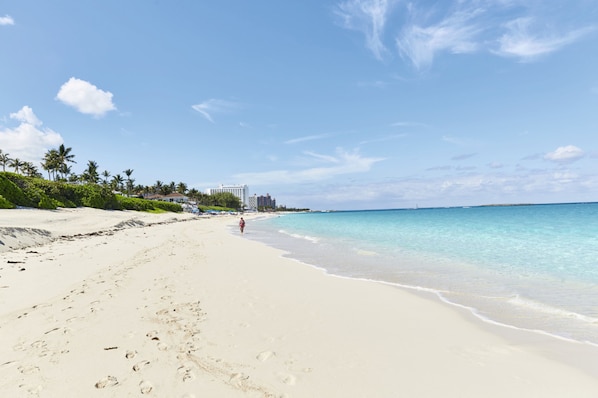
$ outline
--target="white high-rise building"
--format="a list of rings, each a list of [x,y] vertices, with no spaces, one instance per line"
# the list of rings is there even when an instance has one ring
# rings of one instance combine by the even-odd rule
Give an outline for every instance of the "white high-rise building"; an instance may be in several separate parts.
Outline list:
[[[248,206],[249,204],[249,189],[247,185],[231,185],[227,186],[222,184],[217,188],[208,188],[205,192],[209,195],[213,194],[218,193],[228,192],[233,194],[238,197],[243,205]]]

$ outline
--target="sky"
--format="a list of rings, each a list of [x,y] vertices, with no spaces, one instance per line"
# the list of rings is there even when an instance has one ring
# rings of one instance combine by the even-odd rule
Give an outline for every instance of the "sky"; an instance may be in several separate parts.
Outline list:
[[[221,185],[248,184],[250,195],[271,195],[279,205],[317,210],[339,210],[598,201],[598,3],[594,0],[303,0],[299,1],[247,0],[113,0],[91,1],[69,0],[5,0],[0,3],[0,149],[9,156],[38,165],[46,152],[63,144],[75,155],[72,171],[80,175],[91,160],[114,176],[132,168],[135,184],[180,183],[201,191]]]

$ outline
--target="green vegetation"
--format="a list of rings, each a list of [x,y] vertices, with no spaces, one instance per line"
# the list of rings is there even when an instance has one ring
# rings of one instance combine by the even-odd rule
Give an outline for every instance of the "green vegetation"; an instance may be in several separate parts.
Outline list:
[[[199,211],[234,211],[243,210],[243,204],[234,194],[227,192],[209,195],[201,192],[194,188],[189,189],[186,183],[173,181],[167,184],[159,180],[150,186],[136,185],[133,176],[134,169],[123,170],[125,177],[119,174],[111,174],[108,170],[100,171],[97,161],[89,160],[83,172],[79,175],[72,172],[71,164],[76,163],[72,149],[62,144],[57,148],[48,150],[40,163],[41,168],[47,172],[47,180],[32,162],[24,162],[17,158],[12,158],[0,148],[0,208],[13,208],[17,206],[32,207],[47,209],[55,209],[59,207],[91,207],[101,209],[120,209],[144,211],[183,211],[179,204],[163,201],[153,201],[141,199],[150,195],[167,195],[177,193],[184,195],[196,203]],[[261,211],[278,211],[279,209],[262,208]],[[14,173],[5,171],[7,167],[12,168]],[[282,211],[299,211],[285,208]],[[126,192],[126,196],[117,195],[122,192]]]
[[[181,212],[182,208],[179,204],[168,202],[147,200],[139,198],[132,198],[114,194],[109,187],[93,183],[77,184],[60,181],[49,181],[39,177],[31,177],[9,172],[0,172],[0,208],[10,209],[19,206],[46,209],[85,207],[109,210],[165,211],[174,212]]]

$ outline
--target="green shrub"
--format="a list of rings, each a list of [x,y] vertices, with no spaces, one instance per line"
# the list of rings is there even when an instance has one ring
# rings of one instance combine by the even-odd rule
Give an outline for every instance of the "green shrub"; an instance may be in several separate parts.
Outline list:
[[[49,181],[41,178],[26,177],[12,172],[0,172],[0,208],[14,208],[18,206],[33,207],[45,209],[55,209],[59,207],[89,207],[107,210],[117,210],[154,211],[159,210],[173,212],[182,212],[182,207],[176,203],[157,201],[152,201],[139,198],[132,198],[116,195],[106,186],[95,184],[89,184],[81,185],[64,182]]]
[[[46,195],[53,199],[58,207],[63,207],[72,208],[77,207],[77,196],[73,188],[73,185],[65,182],[54,182],[41,179],[33,179],[31,184],[37,188],[42,190]]]
[[[4,173],[0,175],[0,193],[4,198],[7,201],[17,206],[35,207],[35,204],[29,199],[21,188],[14,182],[12,177],[16,176],[21,177],[16,174],[12,173]]]
[[[170,202],[160,201],[156,201],[139,198],[128,197],[116,195],[116,197],[122,208],[126,210],[144,211],[148,211],[161,210],[171,212],[182,212],[182,208],[180,204]]]
[[[149,211],[154,210],[154,206],[152,201],[144,199],[129,197],[122,196],[120,195],[116,195],[116,198],[120,205],[122,209],[126,210],[145,211]]]
[[[59,205],[58,201],[55,200],[48,197],[48,196],[44,195],[40,200],[37,207],[41,209],[48,209],[55,210]]]
[[[0,209],[12,209],[16,207],[13,203],[10,202],[1,195],[0,196]]]
[[[154,202],[154,208],[164,210],[170,212],[182,212],[183,210],[181,205],[177,203],[172,202],[158,201],[151,201]]]
[[[88,184],[84,185],[77,185],[73,186],[78,199],[82,206],[95,208],[98,209],[109,209],[116,210],[120,209],[118,202],[115,198],[115,195],[111,192],[109,188],[94,184]]]

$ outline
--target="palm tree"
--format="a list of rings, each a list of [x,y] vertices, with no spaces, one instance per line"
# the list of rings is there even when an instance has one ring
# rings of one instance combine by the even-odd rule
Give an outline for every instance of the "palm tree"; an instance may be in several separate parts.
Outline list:
[[[68,176],[67,178],[68,182],[75,183],[81,181],[81,176],[78,175],[74,173],[71,173],[70,169],[71,169],[69,165],[68,170]]]
[[[108,185],[108,180],[111,175],[109,171],[106,170],[102,172],[102,177],[104,178],[103,183],[104,185]]]
[[[31,162],[24,162],[22,166],[23,173],[26,175],[30,177],[41,177],[41,175],[38,170],[36,166]]]
[[[187,193],[190,198],[195,199],[199,196],[199,191],[195,188],[191,188]]]
[[[133,181],[130,177],[134,170],[130,169],[126,169],[128,170],[123,171],[127,177],[127,194],[130,196],[133,183]]]
[[[163,182],[159,180],[158,179],[154,185],[153,189],[154,193],[161,193],[163,185]]]
[[[181,194],[185,195],[188,189],[187,184],[183,183],[184,182],[179,182],[179,183],[176,188],[176,191]]]
[[[73,160],[75,156],[75,155],[71,153],[72,148],[70,147],[66,148],[63,143],[61,144],[58,149],[58,160],[60,164],[61,165],[65,167],[66,167],[67,163],[77,163]],[[67,174],[63,172],[64,168],[60,167],[60,172],[62,173],[63,179],[66,175]]]
[[[11,159],[9,163],[9,167],[13,167],[15,171],[15,173],[19,174],[19,169],[25,164],[20,159],[16,158],[15,159]]]
[[[57,176],[57,172],[61,164],[59,159],[59,155],[58,150],[54,149],[50,149],[44,156],[44,160],[41,165],[43,169],[48,171],[48,179],[52,179],[56,180]]]
[[[122,187],[124,180],[120,174],[118,174],[112,177],[111,186],[113,190],[122,191]]]
[[[2,153],[2,150],[0,150],[0,162],[2,165],[4,173],[6,170],[6,166],[11,160],[8,153]]]
[[[99,175],[97,170],[98,168],[98,164],[94,161],[89,160],[91,161],[88,161],[87,168],[84,172],[81,177],[82,180],[88,183],[96,184],[97,183],[99,179]]]
[[[135,192],[134,187],[135,179],[129,179],[131,178],[127,179],[126,183],[127,193],[129,197],[133,191],[134,192]]]

